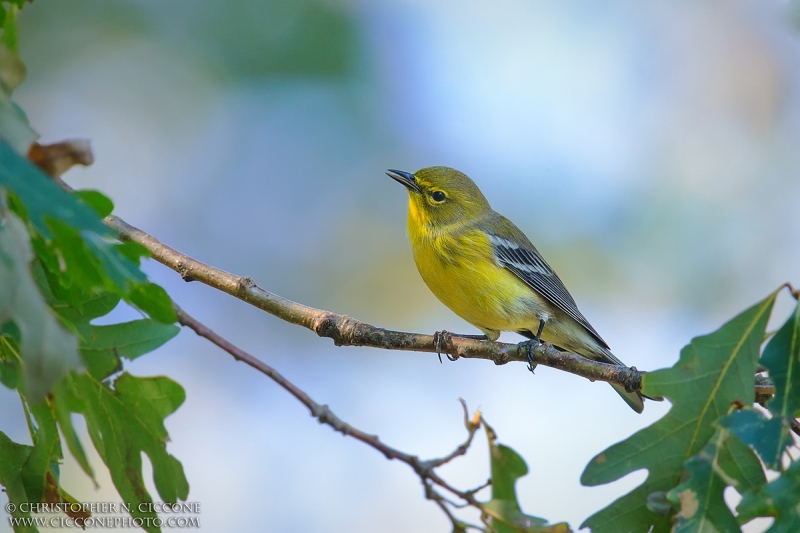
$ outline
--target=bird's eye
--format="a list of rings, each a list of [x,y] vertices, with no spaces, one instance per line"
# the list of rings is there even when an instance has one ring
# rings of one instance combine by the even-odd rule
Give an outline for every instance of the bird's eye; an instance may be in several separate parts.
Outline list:
[[[431,196],[434,201],[437,202],[443,202],[446,198],[446,196],[444,192],[440,191],[434,191]]]

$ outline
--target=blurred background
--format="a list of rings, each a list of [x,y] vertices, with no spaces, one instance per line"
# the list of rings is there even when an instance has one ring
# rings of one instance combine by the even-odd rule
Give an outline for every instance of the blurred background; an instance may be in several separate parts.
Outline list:
[[[518,223],[561,276],[583,311],[621,359],[646,371],[673,365],[689,338],[711,331],[788,280],[800,285],[800,47],[795,5],[784,1],[608,2],[354,1],[82,0],[42,1],[26,6],[20,17],[22,54],[29,78],[14,94],[45,143],[79,137],[91,138],[97,163],[64,177],[75,188],[99,188],[116,202],[116,214],[179,250],[230,272],[253,277],[260,286],[294,300],[396,330],[478,333],[433,298],[415,270],[405,232],[406,192],[383,171],[447,164],[472,176],[496,209]],[[406,452],[428,457],[446,455],[466,437],[458,397],[482,411],[504,442],[524,456],[532,472],[517,484],[524,511],[578,527],[583,519],[643,481],[644,470],[606,487],[582,488],[578,476],[592,456],[662,416],[670,406],[649,402],[643,415],[635,415],[609,387],[541,366],[532,377],[520,363],[499,367],[482,360],[439,364],[435,355],[340,347],[198,283],[186,284],[173,272],[151,261],[145,268],[186,310],[230,340],[269,363],[349,423]],[[407,467],[316,423],[301,405],[275,384],[186,330],[168,345],[126,367],[136,375],[166,374],[186,387],[187,403],[167,421],[171,451],[184,465],[204,531],[445,532],[451,526]],[[486,439],[479,434],[469,455],[441,469],[446,479],[466,490],[489,477]],[[64,484],[80,501],[120,501],[96,454],[100,486],[96,489],[70,458],[63,467]],[[11,438],[26,442],[28,432],[14,395],[0,389],[0,426]],[[775,322],[790,308],[787,296],[778,301]],[[139,316],[120,308],[107,321]]]

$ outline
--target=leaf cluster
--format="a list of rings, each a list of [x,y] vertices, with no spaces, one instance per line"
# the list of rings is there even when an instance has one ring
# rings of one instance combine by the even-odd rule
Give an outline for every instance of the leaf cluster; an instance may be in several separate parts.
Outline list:
[[[124,363],[156,349],[179,333],[172,303],[164,289],[150,282],[140,268],[141,259],[150,255],[140,244],[119,242],[102,221],[113,209],[113,203],[98,191],[65,192],[27,158],[40,148],[23,112],[11,99],[12,92],[24,77],[24,68],[16,54],[16,15],[23,1],[0,3],[0,145],[0,384],[19,393],[21,411],[29,428],[31,444],[17,443],[0,431],[0,483],[17,509],[11,515],[18,519],[30,516],[19,510],[22,503],[76,503],[60,484],[59,469],[66,447],[87,475],[94,479],[94,472],[75,426],[76,417],[83,417],[92,444],[109,470],[114,484],[134,518],[156,518],[151,507],[138,504],[152,502],[142,475],[142,453],[152,462],[155,485],[161,499],[168,503],[188,498],[188,484],[180,462],[167,452],[164,419],[181,405],[186,397],[182,387],[167,377],[138,377],[126,372]],[[142,319],[105,325],[93,323],[120,305],[129,305],[143,313]],[[68,511],[79,524],[89,518],[88,512]],[[32,526],[18,526],[17,531],[36,531]],[[149,531],[159,531],[158,526],[144,526]]]
[[[592,486],[611,482],[644,467],[649,473],[643,484],[590,517],[582,524],[594,533],[627,531],[636,532],[740,532],[740,526],[757,517],[775,517],[770,532],[797,531],[800,490],[797,475],[800,467],[788,452],[795,443],[790,429],[800,411],[800,307],[796,307],[791,316],[763,348],[768,321],[777,292],[740,314],[713,333],[693,339],[681,352],[679,361],[671,368],[645,374],[642,393],[652,396],[663,396],[672,402],[672,408],[662,419],[597,455],[587,466],[581,478],[582,483]],[[775,395],[763,406],[755,404],[754,377],[761,366],[775,385]],[[728,486],[744,497],[735,510],[726,504],[724,494]],[[772,471],[776,479],[768,484],[765,470]]]

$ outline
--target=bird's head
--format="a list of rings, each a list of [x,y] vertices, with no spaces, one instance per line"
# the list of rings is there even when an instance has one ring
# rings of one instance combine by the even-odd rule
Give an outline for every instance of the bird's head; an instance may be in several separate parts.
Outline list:
[[[397,170],[388,170],[386,174],[408,188],[409,198],[409,216],[413,218],[417,224],[429,226],[444,226],[476,219],[491,211],[488,201],[474,182],[462,172],[451,168],[438,166],[424,168],[413,174]]]

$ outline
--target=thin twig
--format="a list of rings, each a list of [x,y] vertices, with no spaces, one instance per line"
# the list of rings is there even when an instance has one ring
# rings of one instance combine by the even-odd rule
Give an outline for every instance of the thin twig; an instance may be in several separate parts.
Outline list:
[[[473,489],[466,491],[467,494],[471,494],[473,495],[492,485],[492,481],[490,477],[486,482],[479,486]]]
[[[800,289],[795,289],[791,283],[788,282],[783,285],[789,290],[789,291],[792,296],[797,300],[800,301]]]
[[[343,421],[331,411],[329,407],[315,402],[311,397],[269,365],[234,345],[195,319],[176,304],[175,309],[180,324],[193,330],[198,335],[208,340],[233,356],[236,360],[241,361],[269,377],[307,407],[314,418],[344,435],[352,437],[372,447],[380,452],[388,459],[398,460],[410,466],[421,479],[427,488],[430,482],[447,490],[462,499],[468,504],[482,509],[482,505],[474,497],[475,491],[460,491],[445,481],[434,472],[435,468],[466,452],[480,423],[466,425],[469,435],[467,441],[443,459],[436,459],[427,461],[421,460],[416,456],[398,450],[380,441],[378,436],[368,434]],[[441,506],[445,503],[441,498],[432,498]],[[467,418],[466,404],[461,400]],[[448,510],[448,516],[452,516]]]
[[[474,435],[481,425],[480,414],[478,411],[474,420],[470,420],[469,414],[466,403],[463,399],[459,398],[463,411],[465,426],[468,432],[468,436],[466,440],[452,452],[446,456],[438,459],[427,460],[425,465],[429,468],[436,468],[445,464],[451,461],[457,457],[465,455],[471,445]]]
[[[767,402],[775,395],[775,389],[774,385],[768,377],[761,373],[765,370],[760,370],[755,376],[755,402],[760,405],[766,407]]]
[[[463,506],[450,501],[437,492],[429,483],[425,483],[425,497],[435,503],[445,514],[451,522],[453,526],[453,532],[464,533],[469,528],[475,529],[481,531],[485,531],[485,529],[462,521],[455,516],[448,506],[452,506],[458,508]]]
[[[237,360],[246,364],[266,375],[291,394],[308,408],[312,416],[321,423],[326,424],[344,435],[350,436],[367,444],[378,450],[388,459],[397,459],[410,465],[415,466],[421,463],[418,458],[395,449],[381,442],[376,435],[370,435],[354,427],[338,418],[327,406],[319,404],[313,400],[303,391],[285,378],[276,370],[262,361],[237,347],[192,317],[175,304],[176,313],[180,324],[193,330],[200,336],[208,340],[230,354]]]

